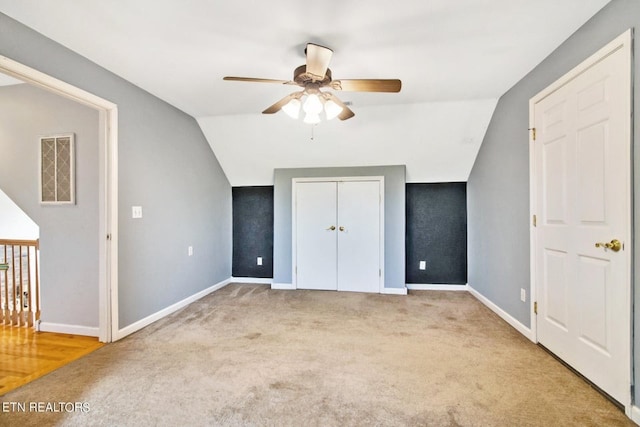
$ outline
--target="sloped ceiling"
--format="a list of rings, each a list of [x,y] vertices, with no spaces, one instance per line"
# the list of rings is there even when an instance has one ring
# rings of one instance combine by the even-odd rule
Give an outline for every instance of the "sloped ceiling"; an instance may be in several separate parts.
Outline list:
[[[496,103],[494,99],[382,106],[364,106],[359,109],[356,118],[342,122],[334,120],[312,127],[282,114],[274,116],[239,115],[205,117],[198,120],[233,186],[268,184],[273,182],[273,168],[348,166],[406,165],[408,182],[466,182]]]
[[[246,1],[59,0],[46,2],[38,0],[0,0],[0,11],[29,26],[121,76],[197,118],[233,186],[270,184],[275,167],[294,167],[375,164],[406,164],[411,181],[466,180],[498,98],[609,1],[605,0],[421,0],[352,2],[332,0],[309,4],[298,0]],[[331,47],[335,52],[330,66],[335,78],[399,78],[404,82],[401,94],[339,93],[342,100],[352,102],[356,116],[348,121],[316,125],[314,148],[309,145],[310,127],[279,115],[264,117],[258,112],[293,90],[287,86],[221,81],[226,74],[290,80],[294,68],[304,63],[304,45],[310,41]]]
[[[4,74],[0,73],[0,87],[4,86],[8,86],[20,84],[23,84],[24,82]]]

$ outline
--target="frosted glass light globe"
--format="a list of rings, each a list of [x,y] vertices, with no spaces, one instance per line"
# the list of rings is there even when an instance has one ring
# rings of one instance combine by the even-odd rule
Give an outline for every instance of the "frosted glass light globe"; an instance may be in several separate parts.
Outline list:
[[[319,98],[317,94],[309,94],[303,106],[303,110],[308,114],[317,115],[321,113],[323,108],[322,103]]]
[[[343,107],[340,106],[332,100],[328,100],[325,104],[324,107],[327,120],[330,120],[336,117],[343,111]]]
[[[282,107],[282,110],[290,117],[294,119],[298,119],[300,111],[301,103],[299,99],[294,98],[289,101],[286,105]]]

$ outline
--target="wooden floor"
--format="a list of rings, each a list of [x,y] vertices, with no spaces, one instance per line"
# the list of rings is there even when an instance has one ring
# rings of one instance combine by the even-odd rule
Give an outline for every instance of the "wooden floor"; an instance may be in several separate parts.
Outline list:
[[[103,346],[97,338],[56,333],[42,332],[34,332],[32,328],[0,326],[0,397],[12,390],[43,376],[48,373]]]

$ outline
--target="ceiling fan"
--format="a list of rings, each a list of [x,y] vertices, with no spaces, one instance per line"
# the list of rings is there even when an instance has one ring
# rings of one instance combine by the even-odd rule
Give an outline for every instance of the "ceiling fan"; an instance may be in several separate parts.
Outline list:
[[[329,48],[308,42],[305,50],[306,64],[296,67],[292,81],[258,78],[226,76],[224,80],[235,81],[284,84],[301,86],[303,90],[291,93],[264,110],[262,114],[274,114],[282,109],[285,113],[297,120],[301,109],[305,112],[305,123],[314,124],[320,122],[320,115],[324,109],[325,116],[328,120],[337,117],[341,120],[347,120],[356,114],[332,92],[321,91],[324,87],[338,91],[371,92],[399,92],[401,88],[401,81],[397,79],[360,79],[332,80],[332,73],[328,67],[333,51]]]

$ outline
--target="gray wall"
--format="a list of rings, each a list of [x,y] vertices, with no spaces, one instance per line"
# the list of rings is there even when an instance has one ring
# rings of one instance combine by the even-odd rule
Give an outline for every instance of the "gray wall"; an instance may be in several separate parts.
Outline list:
[[[519,288],[529,289],[529,213],[528,106],[529,99],[628,29],[640,26],[640,0],[613,0],[516,85],[501,97],[491,122],[468,182],[469,268],[469,284],[528,327],[531,323],[528,303],[519,302]],[[638,224],[640,212],[640,150],[638,146],[640,101],[640,58],[636,48],[634,86],[634,171],[634,223]],[[634,266],[640,265],[638,246],[640,239],[640,227],[635,226]],[[640,310],[634,310],[635,326],[640,328]],[[635,292],[635,305],[640,307],[640,292]],[[640,333],[634,337],[634,349],[640,344]],[[635,369],[635,382],[640,381],[640,369]],[[640,360],[640,352],[635,352],[634,363]]]
[[[405,288],[405,166],[381,166],[374,167],[309,168],[305,169],[275,169],[274,184],[274,283],[292,284],[292,178],[315,177],[385,176],[385,237],[385,288]]]
[[[108,71],[0,13],[0,54],[116,103],[119,114],[119,277],[119,324],[121,328],[152,314],[229,277],[231,273],[231,187],[195,120],[191,117]],[[144,218],[135,220],[130,218],[132,204],[142,206]],[[194,246],[194,257],[187,257],[188,245]]]
[[[97,111],[31,86],[22,84],[13,86],[0,87],[0,187],[40,228],[40,271],[41,281],[42,321],[91,327],[98,326],[98,148],[98,115]],[[39,137],[70,132],[75,133],[76,173],[76,205],[40,205],[39,200]]]

